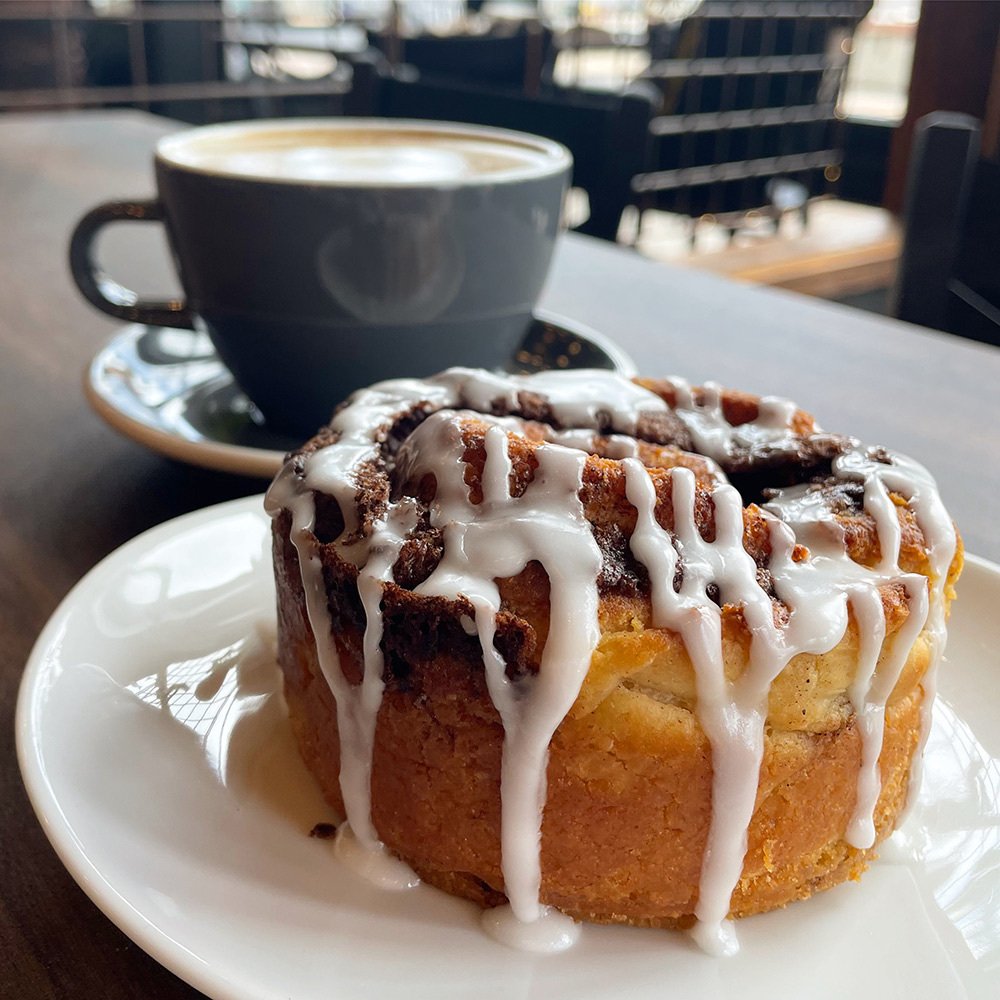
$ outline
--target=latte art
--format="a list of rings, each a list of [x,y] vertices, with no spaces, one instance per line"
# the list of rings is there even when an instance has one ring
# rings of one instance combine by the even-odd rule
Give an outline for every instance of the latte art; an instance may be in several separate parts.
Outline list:
[[[384,123],[352,127],[337,123],[326,126],[291,124],[285,127],[221,126],[163,142],[159,151],[162,159],[189,169],[254,179],[341,185],[373,185],[448,184],[507,179],[544,174],[564,166],[560,149],[540,139],[537,145],[515,139],[485,137],[453,127],[387,128]]]

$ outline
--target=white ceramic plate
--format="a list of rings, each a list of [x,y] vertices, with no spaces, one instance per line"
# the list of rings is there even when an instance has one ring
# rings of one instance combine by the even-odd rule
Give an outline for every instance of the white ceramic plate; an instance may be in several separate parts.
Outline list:
[[[232,375],[218,357],[206,333],[133,324],[120,329],[93,358],[84,375],[84,393],[93,410],[114,429],[145,446],[176,460],[232,473],[271,479],[278,472],[287,452],[301,444],[303,439],[274,429],[235,383]],[[629,377],[636,374],[636,366],[624,351],[607,338],[576,321],[538,310],[522,341],[503,368],[511,373],[530,372],[548,369],[592,367],[616,371]]]
[[[23,777],[45,830],[66,866],[104,913],[161,963],[211,997],[238,1000],[354,1000],[468,1000],[708,997],[772,1000],[776,995],[865,1000],[878,997],[996,998],[1000,984],[1000,642],[1000,567],[970,557],[961,583],[927,758],[927,779],[915,813],[859,885],[848,884],[787,909],[739,922],[742,952],[732,960],[712,960],[680,933],[586,926],[577,948],[548,958],[509,951],[480,932],[475,907],[426,887],[399,895],[380,892],[337,865],[329,842],[306,836],[315,823],[332,819],[298,758],[285,720],[273,660],[250,651],[274,627],[268,527],[257,497],[196,512],[147,532],[108,557],[78,584],[45,627],[29,660],[18,705],[17,738]]]

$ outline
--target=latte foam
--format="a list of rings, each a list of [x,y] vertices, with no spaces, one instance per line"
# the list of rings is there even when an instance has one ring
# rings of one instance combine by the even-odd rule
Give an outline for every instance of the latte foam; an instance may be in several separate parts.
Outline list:
[[[158,156],[169,163],[198,171],[254,179],[339,185],[404,185],[451,184],[541,176],[564,168],[569,155],[555,143],[497,130],[486,132],[472,128],[383,121],[358,125],[352,122],[285,122],[215,126],[166,138],[158,147]]]

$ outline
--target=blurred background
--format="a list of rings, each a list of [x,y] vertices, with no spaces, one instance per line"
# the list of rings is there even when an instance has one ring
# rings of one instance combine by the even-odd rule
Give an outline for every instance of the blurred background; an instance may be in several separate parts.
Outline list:
[[[0,2],[0,113],[130,107],[196,124],[261,117],[352,115],[440,119],[511,127],[555,138],[571,148],[576,166],[566,213],[569,227],[661,261],[803,292],[1000,344],[1000,290],[994,234],[1000,221],[1000,176],[995,163],[1000,142],[1000,3],[971,0],[745,0],[94,0]]]

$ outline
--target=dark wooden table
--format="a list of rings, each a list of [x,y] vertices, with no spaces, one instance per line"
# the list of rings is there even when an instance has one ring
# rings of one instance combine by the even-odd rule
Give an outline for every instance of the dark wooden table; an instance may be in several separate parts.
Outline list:
[[[115,325],[82,302],[67,275],[66,248],[73,222],[90,206],[108,198],[149,195],[153,188],[149,154],[156,139],[173,127],[169,121],[131,112],[0,117],[0,734],[0,998],[188,998],[196,992],[157,965],[101,915],[61,867],[30,807],[14,759],[13,716],[20,674],[33,640],[61,598],[100,558],[142,530],[192,509],[262,490],[263,483],[174,464],[116,435],[89,412],[80,390],[81,371]],[[997,496],[1000,492],[1000,351],[788,293],[751,289],[710,276],[648,263],[628,252],[579,237],[567,237],[559,251],[542,305],[588,323],[618,340],[650,375],[671,373],[794,398],[828,427],[907,452],[931,467],[971,551],[1000,561]],[[145,293],[165,293],[176,287],[158,232],[109,233],[105,253],[115,275]]]

